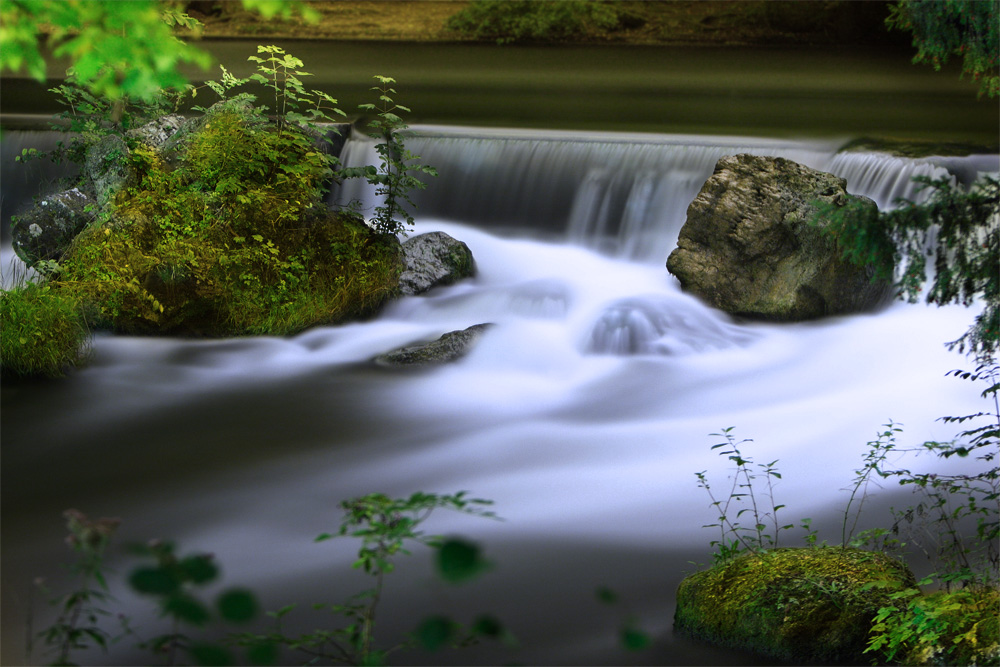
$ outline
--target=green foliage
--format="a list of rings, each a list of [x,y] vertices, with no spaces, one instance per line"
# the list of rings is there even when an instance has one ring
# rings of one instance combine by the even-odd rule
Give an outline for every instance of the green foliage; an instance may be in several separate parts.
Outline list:
[[[449,18],[445,28],[465,37],[474,39],[495,41],[499,44],[530,41],[559,41],[593,36],[617,29],[620,25],[619,10],[611,3],[588,0],[554,0],[543,2],[528,0],[473,0],[470,4]]]
[[[104,570],[104,555],[113,535],[120,523],[120,519],[104,518],[93,521],[77,510],[71,509],[63,513],[69,533],[66,542],[75,555],[75,560],[68,568],[77,581],[71,592],[50,601],[61,611],[53,624],[37,634],[48,652],[55,655],[53,665],[72,665],[71,659],[73,652],[85,650],[94,646],[106,650],[113,637],[100,626],[101,618],[111,615],[106,607],[114,600],[110,597]],[[30,645],[28,651],[30,657],[31,649]]]
[[[955,457],[977,461],[978,465],[968,465],[962,473],[954,474],[916,472],[905,468],[886,471],[903,485],[912,487],[922,497],[918,505],[896,512],[894,531],[908,528],[912,534],[911,541],[928,555],[938,568],[937,579],[947,587],[996,588],[1000,579],[1000,473],[996,461],[1000,447],[1000,406],[997,395],[1000,388],[1000,367],[991,362],[972,371],[953,371],[952,375],[968,380],[982,382],[988,386],[981,394],[991,405],[989,410],[957,417],[942,417],[944,423],[971,424],[951,442],[926,442],[915,452],[932,454],[943,459]],[[975,526],[970,532],[969,521]]]
[[[860,518],[864,503],[867,498],[867,488],[874,474],[882,479],[887,477],[891,474],[884,469],[885,462],[889,455],[896,447],[895,435],[903,430],[891,421],[885,425],[885,430],[879,433],[876,440],[868,442],[868,451],[864,457],[863,466],[855,470],[854,486],[851,488],[850,497],[844,511],[844,517],[842,526],[841,545],[845,547],[850,544]],[[848,529],[851,507],[856,499],[858,500],[854,515],[854,520]]]
[[[253,620],[259,614],[259,606],[255,594],[243,588],[230,588],[218,593],[212,606],[198,598],[197,590],[213,583],[220,576],[219,568],[210,554],[178,555],[173,544],[156,540],[146,545],[132,547],[132,552],[151,561],[132,570],[128,580],[130,586],[136,593],[154,598],[161,616],[171,621],[172,631],[155,637],[143,643],[141,647],[166,656],[169,664],[175,664],[179,653],[187,653],[198,665],[236,665],[236,656],[226,647],[213,643],[195,641],[181,630],[182,626],[203,627],[214,620],[240,624]]]
[[[200,25],[186,14],[155,0],[89,0],[85,2],[66,2],[62,0],[3,0],[0,9],[0,72],[26,70],[31,77],[41,81],[46,79],[46,65],[42,52],[46,46],[56,58],[68,58],[80,84],[92,94],[112,101],[128,98],[150,101],[164,90],[181,88],[188,82],[180,70],[182,64],[191,63],[206,69],[212,56],[173,35],[173,28],[197,29]],[[268,18],[275,15],[289,16],[296,11],[309,21],[317,21],[318,13],[302,3],[278,0],[242,0],[243,6]]]
[[[62,376],[66,368],[78,365],[86,359],[90,337],[90,330],[78,301],[71,296],[56,291],[46,282],[31,282],[23,280],[0,293],[0,367],[3,373],[15,376]]]
[[[269,633],[240,635],[234,638],[239,644],[272,643],[305,653],[314,660],[327,660],[335,664],[371,665],[383,663],[389,654],[407,646],[419,645],[434,651],[446,645],[465,645],[481,637],[503,637],[505,632],[499,622],[489,616],[480,616],[466,636],[457,623],[444,616],[431,616],[422,621],[411,641],[383,649],[376,646],[375,635],[378,608],[381,601],[385,577],[395,570],[395,557],[410,554],[410,542],[438,549],[437,570],[447,581],[458,582],[477,576],[490,566],[482,557],[478,546],[461,539],[448,539],[426,534],[421,526],[436,509],[447,509],[480,517],[497,518],[493,512],[485,509],[492,501],[466,497],[465,491],[447,496],[417,492],[406,498],[395,499],[376,493],[344,501],[341,506],[345,513],[337,532],[317,535],[316,542],[347,536],[359,539],[361,544],[353,566],[374,578],[374,587],[354,596],[344,604],[317,604],[314,609],[325,609],[345,619],[346,625],[331,630],[321,629],[296,637],[287,636],[281,628],[282,618],[293,610],[293,605],[268,614],[275,620],[275,628]]]
[[[720,531],[720,539],[709,543],[718,550],[714,556],[716,562],[725,562],[744,550],[755,552],[778,546],[780,531],[792,528],[792,524],[780,525],[776,514],[785,505],[775,504],[772,481],[782,478],[776,467],[777,460],[764,464],[754,464],[753,460],[742,453],[739,446],[752,441],[746,439],[737,441],[733,433],[734,428],[730,427],[710,436],[724,438],[723,442],[712,445],[711,450],[720,449],[719,455],[724,456],[734,463],[736,469],[730,478],[731,484],[727,497],[716,499],[704,471],[696,473],[699,487],[705,489],[712,501],[711,505],[719,512],[717,522],[703,527],[717,527]],[[762,474],[766,483],[766,492],[762,494],[754,488],[754,481]],[[741,524],[741,517],[747,513],[752,521],[750,525]],[[746,504],[734,512],[737,504]],[[762,505],[766,501],[770,507]]]
[[[1000,665],[1000,617],[996,614],[1000,601],[1000,592],[996,589],[964,589],[953,591],[940,591],[926,595],[921,594],[919,589],[910,587],[890,593],[891,603],[881,608],[875,618],[867,651],[880,656],[882,660],[903,664],[948,665]]]
[[[1000,92],[1000,2],[996,0],[899,0],[891,7],[886,23],[890,28],[908,31],[913,34],[913,46],[918,50],[912,62],[930,64],[938,71],[953,56],[961,58],[963,74],[971,76],[979,85],[979,95],[997,96]]]
[[[252,56],[247,59],[258,64],[258,71],[248,79],[260,83],[274,91],[275,101],[274,110],[278,118],[279,131],[284,129],[285,123],[295,123],[305,127],[312,127],[316,122],[333,120],[329,113],[345,116],[344,112],[336,108],[337,100],[319,90],[306,91],[300,77],[312,75],[300,69],[305,65],[301,60],[272,45],[273,46],[258,46],[258,53],[268,54],[266,58]]]
[[[952,184],[949,178],[931,179],[922,176],[915,179],[923,188],[931,190],[927,200],[921,204],[901,199],[898,208],[880,213],[877,218],[861,215],[849,206],[834,210],[827,209],[819,213],[830,220],[827,230],[835,236],[845,258],[858,264],[869,264],[875,268],[879,277],[891,278],[893,266],[902,266],[897,285],[902,295],[912,302],[917,300],[927,280],[928,258],[932,259],[934,271],[926,300],[937,305],[956,303],[969,305],[982,298],[984,308],[968,331],[948,346],[983,358],[994,354],[1000,341],[1000,228],[1000,180],[986,176],[966,191]]]
[[[396,104],[390,95],[395,95],[396,91],[389,86],[396,81],[389,77],[376,75],[379,85],[371,89],[379,94],[377,104],[363,104],[358,107],[364,111],[376,113],[376,118],[369,123],[370,137],[380,140],[375,147],[381,161],[379,167],[371,166],[342,169],[340,175],[345,178],[362,177],[376,187],[376,195],[385,197],[383,203],[376,207],[372,224],[379,233],[392,234],[405,233],[406,225],[413,225],[414,219],[404,205],[415,206],[408,195],[413,189],[426,189],[426,184],[412,174],[419,173],[436,176],[438,172],[433,167],[411,163],[420,158],[405,148],[402,132],[407,126],[397,112],[410,112],[409,108]]]

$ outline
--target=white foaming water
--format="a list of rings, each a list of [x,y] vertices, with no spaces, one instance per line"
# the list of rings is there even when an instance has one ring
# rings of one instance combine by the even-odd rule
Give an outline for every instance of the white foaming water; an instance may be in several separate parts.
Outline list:
[[[946,177],[949,172],[932,159],[905,159],[879,153],[837,153],[835,143],[816,141],[788,141],[739,137],[538,132],[520,130],[466,131],[448,127],[417,126],[407,145],[424,163],[436,166],[448,178],[426,179],[433,187],[414,193],[414,201],[425,215],[496,227],[518,227],[558,234],[575,244],[598,248],[623,257],[651,263],[661,263],[675,244],[688,205],[723,156],[745,153],[783,157],[846,179],[849,192],[872,198],[881,209],[892,206],[899,197],[921,202],[922,197],[912,180],[913,176]],[[340,158],[349,166],[378,163],[374,139],[351,137]],[[344,183],[330,198],[344,205],[350,201],[373,202],[373,188],[357,180]]]
[[[738,322],[684,294],[659,262],[635,261],[571,243],[496,235],[486,228],[424,215],[413,233],[442,230],[467,243],[476,257],[478,277],[421,297],[402,298],[370,322],[316,328],[295,337],[205,341],[99,336],[93,363],[62,381],[4,387],[4,627],[17,626],[21,594],[34,575],[51,574],[60,544],[59,512],[71,505],[93,515],[121,515],[123,539],[176,538],[183,551],[212,550],[223,566],[226,584],[246,584],[261,591],[268,609],[292,602],[340,601],[370,583],[349,568],[356,546],[345,540],[313,545],[314,535],[337,528],[339,500],[375,491],[396,495],[466,490],[494,501],[502,523],[440,513],[432,519],[432,531],[464,534],[480,542],[496,568],[469,587],[444,588],[432,580],[428,559],[419,552],[386,581],[382,637],[408,632],[423,615],[444,612],[468,622],[476,612],[495,612],[522,640],[517,652],[489,645],[451,654],[406,654],[398,663],[521,662],[527,664],[747,664],[748,656],[716,651],[670,636],[674,589],[684,575],[708,560],[714,514],[693,473],[704,470],[723,489],[728,463],[710,450],[719,430],[732,425],[756,462],[777,461],[783,477],[775,492],[786,522],[809,516],[829,530],[847,500],[844,491],[876,431],[889,419],[905,424],[906,443],[949,438],[954,432],[935,418],[979,410],[978,388],[943,375],[966,361],[942,346],[967,328],[974,311],[895,303],[882,312],[787,325]],[[368,363],[379,352],[487,321],[493,324],[468,357],[445,367],[395,373]],[[597,585],[619,590],[657,640],[652,652],[631,656],[616,650],[617,615],[593,601]],[[156,624],[148,604],[126,594],[121,582],[129,567],[116,557],[114,590],[143,624]],[[640,175],[636,186],[658,207],[653,181]],[[305,612],[291,626],[326,622]],[[16,649],[5,644],[6,663],[16,662]],[[866,518],[867,525],[887,523],[885,514]],[[669,219],[664,234],[675,234],[680,221]],[[640,218],[635,201],[621,210]],[[820,538],[840,540],[835,527]],[[455,177],[442,170],[443,188]],[[129,659],[124,645],[113,657]]]

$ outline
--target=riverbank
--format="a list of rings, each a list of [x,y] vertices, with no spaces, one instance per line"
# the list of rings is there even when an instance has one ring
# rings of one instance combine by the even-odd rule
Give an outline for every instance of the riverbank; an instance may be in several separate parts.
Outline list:
[[[700,0],[641,1],[621,0],[613,3],[622,18],[617,29],[574,39],[570,43],[600,43],[675,46],[877,45],[904,50],[910,47],[908,34],[890,32],[883,26],[889,3],[880,1],[857,2],[802,0],[796,2]],[[470,41],[466,37],[447,28],[448,19],[471,3],[462,0],[339,0],[306,2],[318,14],[319,20],[311,24],[300,17],[263,19],[259,14],[243,10],[237,3],[189,2],[188,11],[204,24],[204,38],[249,38],[258,37],[338,40],[436,42]]]

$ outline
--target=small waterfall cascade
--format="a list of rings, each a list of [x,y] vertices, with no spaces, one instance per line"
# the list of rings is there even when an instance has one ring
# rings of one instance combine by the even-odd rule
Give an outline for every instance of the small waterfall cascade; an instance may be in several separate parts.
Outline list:
[[[479,130],[417,126],[406,145],[424,163],[438,168],[439,177],[426,179],[428,189],[412,193],[418,216],[471,222],[494,231],[507,227],[540,235],[550,235],[628,259],[661,263],[673,248],[688,207],[721,157],[741,153],[780,156],[845,178],[850,192],[872,198],[882,210],[901,198],[919,201],[922,196],[912,179],[919,175],[937,178],[950,173],[940,160],[901,158],[882,153],[840,152],[832,142],[670,135],[603,134],[529,131]],[[351,137],[340,157],[345,165],[379,164],[372,139]],[[330,195],[336,203],[360,202],[363,211],[373,207],[374,189],[363,182],[345,182]]]

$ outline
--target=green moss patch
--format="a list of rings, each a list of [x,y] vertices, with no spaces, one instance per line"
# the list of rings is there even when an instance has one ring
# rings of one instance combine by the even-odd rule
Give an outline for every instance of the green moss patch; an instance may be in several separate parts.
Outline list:
[[[912,573],[900,562],[883,554],[856,549],[826,548],[782,548],[759,552],[750,552],[707,570],[687,577],[678,588],[675,630],[681,634],[754,652],[770,658],[797,664],[868,664],[872,656],[864,654],[873,620],[879,609],[889,603],[888,591],[916,585]]]

